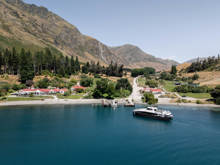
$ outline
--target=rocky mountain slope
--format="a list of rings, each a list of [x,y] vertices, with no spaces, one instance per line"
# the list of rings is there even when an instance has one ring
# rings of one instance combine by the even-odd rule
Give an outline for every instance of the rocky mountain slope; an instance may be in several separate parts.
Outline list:
[[[61,52],[65,55],[74,56],[78,56],[81,61],[100,61],[101,64],[108,64],[112,61],[121,64],[123,64],[127,67],[139,67],[150,66],[154,67],[158,70],[165,69],[169,68],[171,64],[177,64],[173,61],[159,59],[145,53],[138,48],[134,46],[129,45],[115,48],[110,48],[97,40],[91,37],[81,34],[79,30],[74,26],[55,14],[49,11],[43,7],[39,7],[35,5],[26,4],[21,0],[0,0],[0,47],[11,47],[13,46],[19,48],[24,47],[34,51],[42,49],[46,47],[50,47],[53,51],[57,53]]]
[[[171,69],[169,68],[173,65],[177,65],[178,64],[176,61],[160,59],[161,58],[157,58],[151,55],[146,53],[139,48],[133,45],[131,45],[127,44],[122,46],[116,47],[111,47],[110,50],[115,53],[118,57],[122,58],[125,65],[130,67],[132,68],[136,68],[149,66],[150,67],[154,67],[158,70],[164,70]]]

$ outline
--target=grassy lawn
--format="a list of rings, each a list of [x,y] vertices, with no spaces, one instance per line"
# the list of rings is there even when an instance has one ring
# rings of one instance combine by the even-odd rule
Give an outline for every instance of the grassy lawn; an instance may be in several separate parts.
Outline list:
[[[60,99],[78,99],[82,98],[85,93],[81,93],[79,94],[67,96],[56,96]]]
[[[164,81],[164,82],[163,86],[165,90],[169,92],[173,92],[174,88],[176,87],[173,81]]]
[[[6,101],[31,101],[36,100],[49,99],[54,97],[44,96],[37,96],[35,97],[7,97]]]
[[[181,96],[185,96],[199,99],[208,99],[212,98],[210,94],[208,93],[179,93]]]
[[[146,79],[143,77],[139,77],[138,80],[138,85],[142,87],[145,86],[147,85],[145,85]]]

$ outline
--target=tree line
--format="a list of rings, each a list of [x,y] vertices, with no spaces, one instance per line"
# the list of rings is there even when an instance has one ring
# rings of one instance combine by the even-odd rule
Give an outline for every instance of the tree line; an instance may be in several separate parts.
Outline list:
[[[123,65],[118,66],[118,64],[111,63],[108,67],[101,66],[98,61],[97,65],[93,62],[90,63],[88,62],[81,67],[78,57],[72,57],[64,56],[61,54],[57,55],[52,53],[48,47],[44,51],[40,51],[33,53],[22,48],[19,53],[14,47],[11,51],[7,48],[0,51],[0,74],[19,75],[21,83],[25,83],[29,80],[33,80],[34,76],[41,75],[45,72],[48,73],[48,72],[54,75],[57,75],[62,77],[69,76],[78,72],[98,74],[105,74],[109,76],[113,76],[122,77],[123,75]]]
[[[131,71],[131,75],[132,77],[136,77],[140,75],[146,75],[144,76],[151,74],[155,74],[155,72],[156,72],[154,68],[149,67],[145,67],[145,68],[132,69]]]
[[[118,65],[116,62],[114,65],[112,61],[109,66],[105,67],[106,66],[101,66],[99,62],[98,61],[95,65],[95,62],[87,62],[86,64],[82,66],[82,73],[89,74],[87,73],[98,74],[106,74],[108,76],[122,77],[123,75],[124,66],[122,65]]]
[[[188,73],[194,72],[201,71],[208,69],[212,67],[215,67],[217,63],[218,64],[220,61],[220,57],[218,54],[218,57],[212,56],[214,57],[208,57],[207,59],[201,60],[198,59],[197,61],[192,63],[186,70]]]

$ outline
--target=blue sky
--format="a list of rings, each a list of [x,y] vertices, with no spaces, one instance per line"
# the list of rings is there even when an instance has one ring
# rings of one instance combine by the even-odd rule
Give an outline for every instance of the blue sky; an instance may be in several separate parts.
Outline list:
[[[157,57],[173,59],[182,62],[199,56],[202,57],[217,55],[220,51],[220,0],[61,0],[24,0],[25,2],[34,4],[44,6],[77,27],[82,33],[93,37],[110,46],[117,46],[129,43],[136,45],[145,51]]]

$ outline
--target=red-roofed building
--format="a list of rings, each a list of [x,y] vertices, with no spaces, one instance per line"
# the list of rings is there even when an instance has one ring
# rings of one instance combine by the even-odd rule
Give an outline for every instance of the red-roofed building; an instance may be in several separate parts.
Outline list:
[[[69,90],[65,88],[63,89],[23,89],[21,90],[16,94],[21,95],[31,95],[29,94],[38,95],[47,95],[56,94],[58,93],[63,94]]]
[[[83,90],[87,89],[85,87],[78,85],[76,85],[72,87],[71,90],[72,91]]]
[[[162,94],[163,91],[161,89],[151,88],[145,88],[144,87],[143,92],[150,92],[154,94]]]

